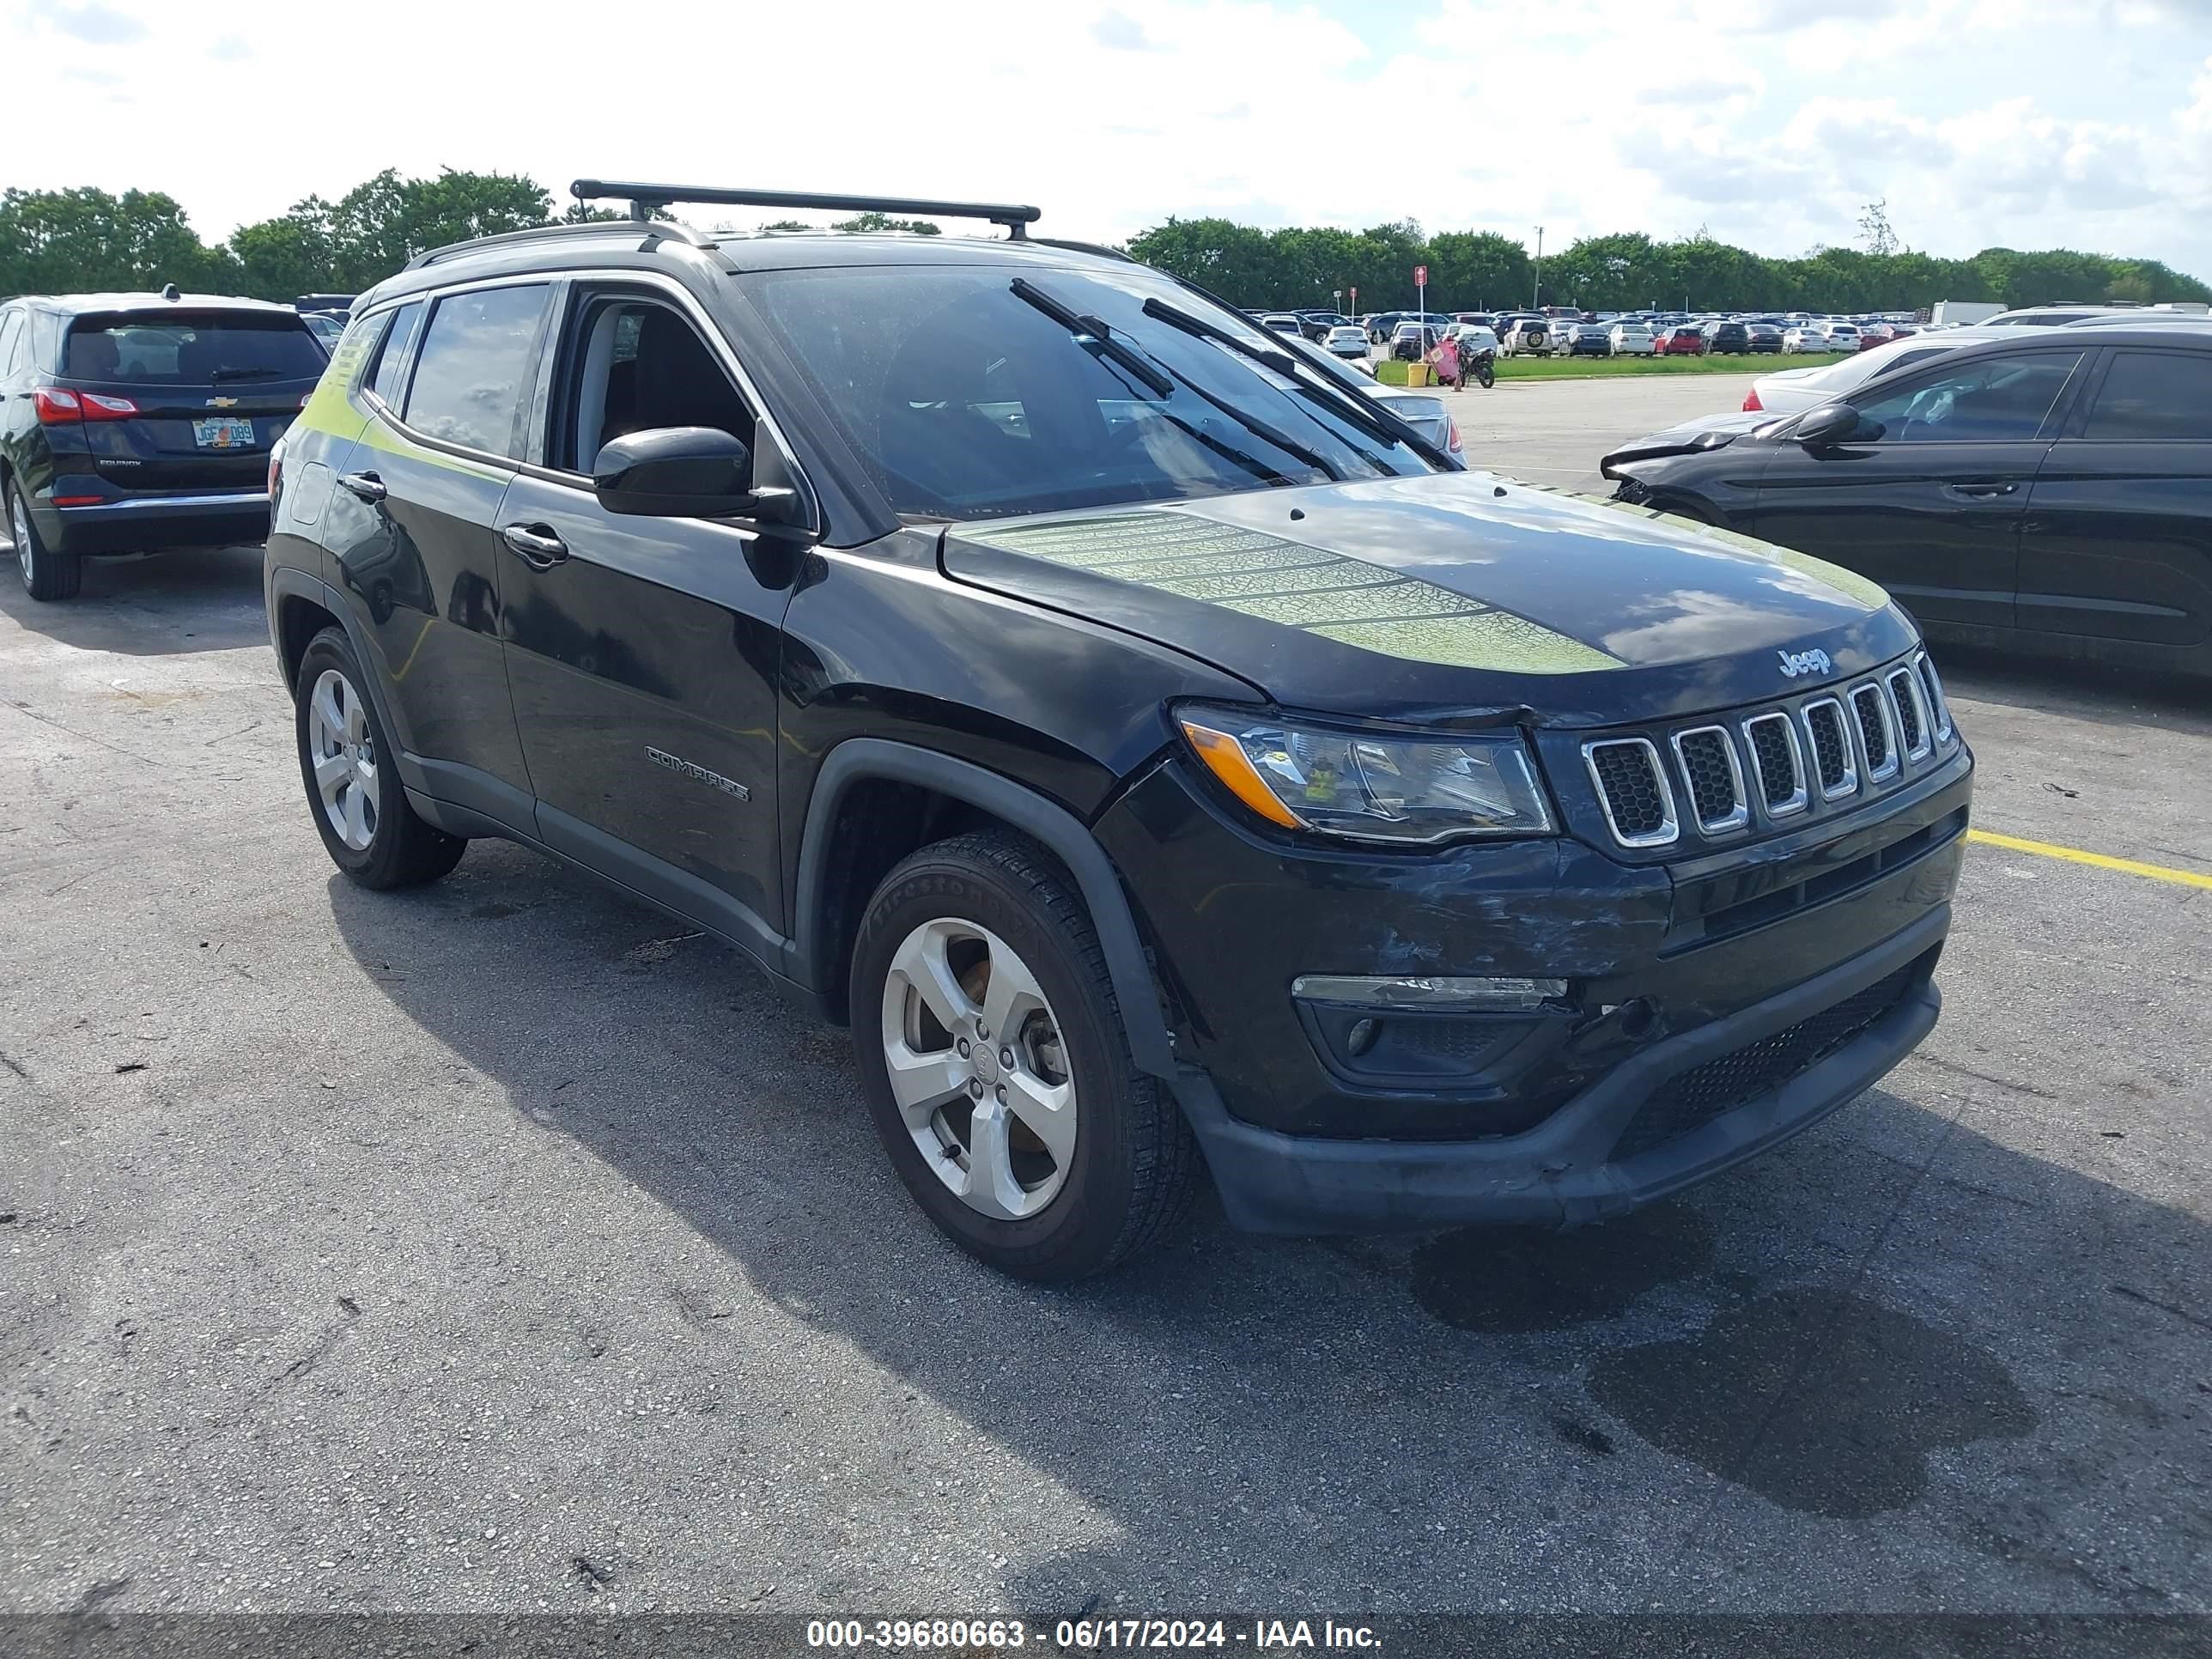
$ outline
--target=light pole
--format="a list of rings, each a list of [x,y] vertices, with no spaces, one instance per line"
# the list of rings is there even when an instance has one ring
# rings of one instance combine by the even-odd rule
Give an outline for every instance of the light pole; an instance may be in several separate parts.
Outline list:
[[[1532,310],[1540,308],[1540,273],[1542,240],[1545,228],[1540,225],[1535,227],[1536,240],[1534,260],[1534,279],[1531,306]]]

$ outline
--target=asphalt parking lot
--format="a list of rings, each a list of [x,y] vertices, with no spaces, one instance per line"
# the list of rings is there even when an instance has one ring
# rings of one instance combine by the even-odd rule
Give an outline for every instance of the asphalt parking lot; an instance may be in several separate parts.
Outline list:
[[[1048,1291],[993,1277],[945,1244],[901,1191],[864,1115],[844,1034],[802,1024],[732,954],[514,847],[480,843],[446,883],[402,896],[363,893],[333,872],[309,822],[262,614],[254,550],[90,568],[80,602],[40,606],[0,582],[0,1609],[710,1608],[793,1613],[1245,1610],[1297,1614],[1539,1609],[2212,1611],[2212,1170],[2203,888],[1981,843],[1969,851],[1936,1035],[1880,1087],[1783,1150],[1620,1224],[1565,1236],[1465,1232],[1382,1243],[1254,1240],[1207,1212],[1164,1254],[1109,1281]],[[2212,719],[2190,689],[1947,659],[1954,705],[1981,763],[1976,822],[2002,835],[2205,874]],[[1508,385],[1453,396],[1469,457],[1546,483],[1589,489],[1608,442],[1741,399],[1743,382],[1723,376]]]

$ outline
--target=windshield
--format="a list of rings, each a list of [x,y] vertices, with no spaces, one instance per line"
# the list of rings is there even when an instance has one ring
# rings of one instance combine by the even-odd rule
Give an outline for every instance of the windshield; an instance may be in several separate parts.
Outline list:
[[[70,329],[62,374],[64,378],[125,385],[211,385],[226,381],[313,380],[320,377],[326,358],[305,325],[296,315],[197,317],[167,310],[143,317],[112,313],[82,318]]]
[[[896,512],[915,517],[957,519],[1034,513],[1433,471],[1412,447],[1382,437],[1267,367],[1145,312],[1146,300],[1188,312],[1270,356],[1292,352],[1293,344],[1143,271],[1038,270],[1024,299],[1005,267],[836,267],[755,272],[743,279],[769,325]],[[1109,329],[1104,342],[1055,318],[1054,312]]]

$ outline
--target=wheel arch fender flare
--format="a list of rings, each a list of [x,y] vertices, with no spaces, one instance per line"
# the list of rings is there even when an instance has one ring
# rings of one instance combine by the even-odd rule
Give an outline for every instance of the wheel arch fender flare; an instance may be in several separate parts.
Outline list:
[[[362,637],[352,609],[338,592],[316,575],[292,566],[272,565],[267,579],[267,606],[272,645],[289,692],[297,696],[283,653],[283,620],[285,600],[295,598],[307,599],[333,617],[346,635],[382,728],[398,742],[402,728],[395,723],[384,689],[372,666],[376,659]],[[404,775],[409,771],[404,754],[400,758],[404,780],[413,787],[419,780]]]
[[[827,866],[841,799],[856,783],[874,780],[915,785],[970,803],[1037,841],[1064,865],[1074,880],[1094,925],[1117,998],[1133,1058],[1142,1071],[1169,1079],[1176,1074],[1171,1034],[1119,873],[1088,826],[1064,808],[1021,783],[968,761],[918,746],[878,738],[853,736],[837,744],[821,764],[808,804],[797,868],[795,937],[787,946],[788,977],[818,992],[830,965],[823,960]]]

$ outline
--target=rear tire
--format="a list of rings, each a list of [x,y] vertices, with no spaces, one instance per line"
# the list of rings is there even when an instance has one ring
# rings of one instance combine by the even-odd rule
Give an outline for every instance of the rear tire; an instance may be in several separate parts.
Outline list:
[[[60,601],[76,598],[81,590],[82,567],[80,556],[54,552],[46,547],[17,487],[10,481],[6,486],[6,507],[18,568],[28,596],[39,601]]]
[[[342,628],[326,627],[308,644],[295,675],[295,742],[311,814],[332,860],[354,882],[374,890],[394,890],[425,884],[449,873],[466,850],[468,841],[438,830],[418,816],[409,803],[394,763],[398,753],[365,690],[368,682]]]
[[[895,867],[878,887],[860,926],[849,981],[852,1022],[866,1101],[895,1168],[921,1207],[957,1245],[989,1267],[1025,1279],[1066,1281],[1112,1269],[1155,1245],[1187,1214],[1204,1169],[1194,1139],[1164,1084],[1134,1066],[1114,986],[1091,919],[1067,877],[1031,842],[1007,832],[985,830],[927,846]]]

